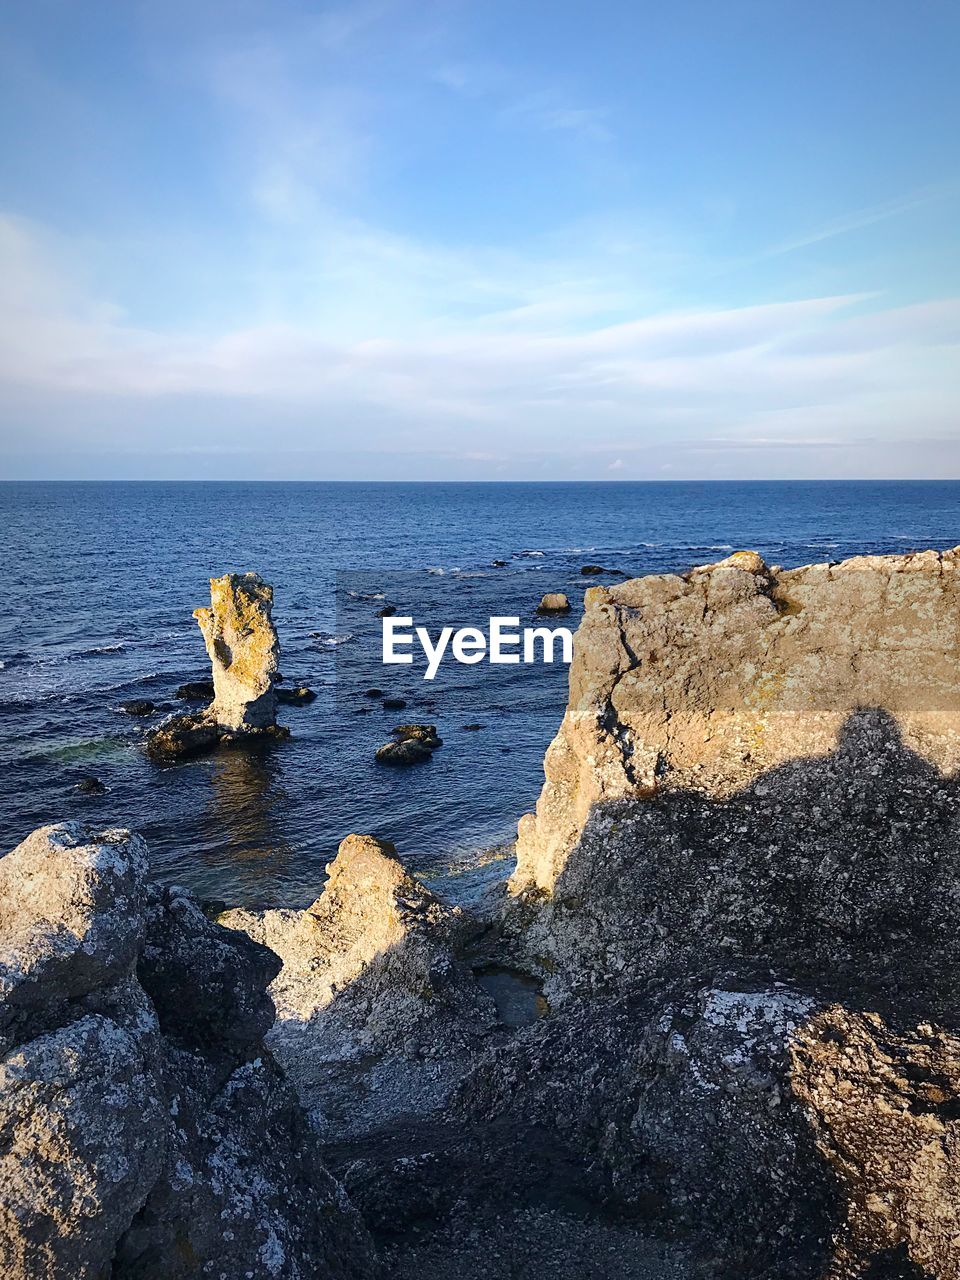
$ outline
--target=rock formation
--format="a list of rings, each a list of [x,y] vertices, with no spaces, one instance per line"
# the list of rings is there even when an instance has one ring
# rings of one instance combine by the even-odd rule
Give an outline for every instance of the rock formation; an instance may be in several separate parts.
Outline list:
[[[391,844],[364,835],[343,841],[322,894],[306,911],[227,911],[212,925],[184,892],[145,881],[143,844],[126,833],[45,828],[0,865],[0,1271],[20,1278],[357,1277],[377,1274],[367,1230],[397,1280],[774,1280],[960,1280],[960,715],[958,550],[777,571],[749,552],[680,577],[658,576],[590,590],[571,669],[570,703],[548,757],[538,813],[522,822],[515,876],[469,911],[445,903],[404,868]],[[434,726],[401,725],[397,741],[428,753],[439,744]],[[502,990],[512,982],[527,1003],[518,1018]]]
[[[272,616],[273,589],[255,573],[225,575],[210,581],[211,606],[194,610],[213,669],[213,701],[203,712],[169,717],[150,734],[146,743],[149,754],[159,760],[171,760],[206,751],[220,742],[252,737],[283,737],[289,732],[276,724],[277,693],[276,688],[280,647]],[[189,699],[205,692],[205,682],[195,682],[180,687],[176,696]],[[299,701],[309,701],[309,691],[304,690]]]
[[[271,948],[284,963],[271,988],[278,1019],[266,1039],[323,1131],[363,1128],[391,1113],[437,1108],[463,1065],[459,1060],[474,1040],[496,1022],[495,1008],[461,958],[473,926],[462,910],[444,906],[425,886],[406,872],[392,845],[370,836],[350,835],[341,844],[322,895],[306,911],[227,911],[218,920]],[[362,1073],[369,1077],[368,1088],[357,1087]]]
[[[13,1280],[191,1280],[202,1275],[269,1280],[311,1276],[365,1279],[377,1270],[366,1232],[320,1161],[316,1141],[283,1077],[261,1042],[274,1014],[265,988],[280,964],[266,948],[208,922],[185,891],[158,888],[147,881],[145,844],[126,831],[95,832],[72,823],[38,830],[0,862],[0,1275]]]
[[[230,574],[210,580],[211,606],[194,610],[212,666],[214,690],[214,700],[209,710],[218,725],[229,731],[264,730],[276,724],[276,701],[275,684],[280,648],[272,617],[273,590],[255,572],[242,575]]]
[[[595,805],[684,787],[715,798],[728,797],[786,762],[827,756],[851,713],[862,707],[885,708],[895,717],[905,745],[945,773],[960,765],[960,551],[884,557],[862,557],[786,571],[768,569],[754,552],[741,552],[685,575],[652,576],[589,590],[575,643],[567,712],[545,759],[546,782],[535,812],[521,821],[514,889],[551,892]]]

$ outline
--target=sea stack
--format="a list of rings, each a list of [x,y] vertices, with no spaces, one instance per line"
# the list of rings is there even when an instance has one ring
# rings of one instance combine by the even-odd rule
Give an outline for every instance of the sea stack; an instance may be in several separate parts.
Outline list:
[[[210,580],[211,605],[194,610],[212,665],[214,699],[206,709],[198,713],[174,716],[162,723],[148,738],[147,750],[154,759],[169,760],[197,754],[224,742],[252,736],[286,737],[288,731],[276,723],[277,694],[276,690],[280,645],[272,618],[273,588],[252,572],[244,574],[228,574]]]
[[[229,574],[210,580],[211,606],[196,609],[193,615],[199,625],[212,665],[214,700],[208,710],[219,726],[232,732],[269,729],[276,726],[276,697],[275,686],[280,649],[279,640],[272,619],[273,588],[252,572],[241,575]]]

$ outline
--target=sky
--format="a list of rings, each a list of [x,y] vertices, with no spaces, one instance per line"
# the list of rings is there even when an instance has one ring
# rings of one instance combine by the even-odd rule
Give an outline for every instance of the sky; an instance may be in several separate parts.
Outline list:
[[[369,0],[326,4],[291,0],[34,0],[5,7],[0,59],[0,475],[6,478],[529,479],[960,477],[960,5],[947,0]]]

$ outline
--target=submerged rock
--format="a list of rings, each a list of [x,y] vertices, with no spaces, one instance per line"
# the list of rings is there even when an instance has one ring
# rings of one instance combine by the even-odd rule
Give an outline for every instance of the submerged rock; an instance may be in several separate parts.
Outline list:
[[[432,759],[432,749],[420,742],[412,738],[388,742],[376,750],[375,758],[379,763],[391,766],[404,767],[423,762]]]
[[[78,779],[75,785],[75,789],[83,794],[95,795],[98,794],[103,794],[107,791],[107,787],[100,779],[93,775],[85,774]]]
[[[277,688],[276,693],[277,702],[286,705],[306,705],[316,700],[317,696],[315,691],[306,686],[301,685],[289,688]]]
[[[156,706],[151,700],[145,699],[135,699],[122,702],[120,705],[121,710],[129,715],[137,717],[147,717],[153,714],[157,710]]]
[[[146,749],[150,757],[160,762],[169,762],[205,753],[218,745],[224,735],[206,711],[192,714],[172,716],[156,727],[147,738]]]
[[[177,700],[193,701],[211,701],[214,696],[214,685],[212,680],[199,680],[185,683],[179,686],[173,695]]]
[[[423,723],[409,723],[396,726],[390,731],[402,741],[415,741],[433,750],[442,745],[442,740],[438,735],[436,725]]]

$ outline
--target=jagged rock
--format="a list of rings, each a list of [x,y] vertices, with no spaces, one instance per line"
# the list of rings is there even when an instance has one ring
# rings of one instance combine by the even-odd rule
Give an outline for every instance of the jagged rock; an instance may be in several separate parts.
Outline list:
[[[265,989],[279,962],[263,948],[208,921],[185,892],[147,885],[144,842],[124,831],[95,832],[72,823],[39,830],[0,862],[0,1131],[0,1274],[16,1280],[191,1280],[210,1273],[233,1280],[318,1276],[367,1280],[378,1268],[365,1230],[320,1162],[315,1135],[261,1040],[273,1010]]]
[[[779,977],[821,982],[874,1004],[880,1010],[956,1022],[960,1017],[960,940],[954,923],[960,911],[960,785],[904,745],[895,719],[885,712],[863,711],[850,716],[832,753],[785,763],[729,797],[718,799],[689,788],[663,790],[651,799],[613,802],[596,807],[544,903],[530,912],[523,943],[530,954],[550,958],[549,993],[554,1000],[569,990],[614,990],[625,982],[668,978],[710,964],[718,971],[744,965],[773,969]]]
[[[387,1116],[437,1108],[463,1066],[463,1055],[477,1036],[496,1022],[496,1009],[459,956],[473,926],[462,910],[445,907],[424,885],[407,873],[391,844],[369,836],[351,835],[341,843],[336,859],[326,867],[329,878],[320,898],[307,911],[227,911],[218,920],[229,928],[240,929],[281,956],[283,967],[270,988],[279,1016],[267,1040],[320,1127],[338,1134],[343,1126],[361,1128]],[[365,1087],[358,1085],[361,1067],[369,1079]]]
[[[624,572],[619,569],[612,569],[599,565],[592,564],[582,565],[580,571],[581,575],[588,576],[608,575],[615,576],[625,576]]]
[[[161,763],[200,754],[219,744],[251,737],[267,740],[287,737],[290,731],[276,724],[277,691],[276,686],[280,645],[272,619],[273,589],[255,573],[225,575],[210,581],[211,606],[194,610],[213,668],[213,701],[203,712],[170,717],[159,725],[147,738],[147,752]],[[203,681],[181,686],[176,696],[190,698],[206,686]],[[298,700],[310,701],[306,694]]]
[[[210,710],[217,724],[228,730],[239,731],[268,729],[276,723],[276,699],[274,676],[278,668],[280,646],[272,618],[273,589],[254,572],[241,575],[229,574],[210,580],[211,607],[195,609],[194,615],[200,627],[213,668],[214,700]]]
[[[514,889],[552,892],[593,807],[601,803],[673,788],[692,788],[716,798],[728,797],[789,760],[827,755],[849,715],[860,707],[885,707],[897,720],[907,746],[946,773],[960,766],[959,551],[888,557],[864,557],[787,571],[769,570],[757,554],[745,551],[681,577],[663,574],[589,590],[575,643],[567,713],[545,760],[546,782],[535,812],[521,821]]]
[[[9,1050],[0,1065],[0,1272],[9,1280],[98,1280],[108,1273],[118,1241],[160,1175],[168,1118],[150,1061],[152,1030],[148,1025],[130,1030],[103,1016],[87,1015]]]
[[[568,613],[571,607],[567,596],[562,593],[545,593],[535,611],[539,614],[561,614]]]
[[[163,1034],[185,1048],[207,1055],[225,1054],[236,1064],[254,1051],[274,1023],[275,1009],[266,988],[282,967],[277,955],[245,936],[212,924],[189,893],[177,887],[150,886],[146,915],[146,936],[137,961],[137,977],[156,1008]]]
[[[136,717],[148,717],[156,711],[156,704],[147,699],[135,699],[122,702],[120,705],[122,711],[129,715]]]
[[[565,1189],[625,1218],[651,1217],[699,1254],[697,1274],[791,1280],[851,1280],[855,1277],[925,1275],[947,1280],[960,1271],[960,1115],[960,1040],[928,1024],[896,1031],[875,1013],[862,1013],[785,988],[684,990],[680,983],[667,995],[648,994],[568,1005],[560,1018],[534,1024],[508,1043],[489,1050],[458,1088],[451,1119],[453,1149],[443,1189],[444,1169],[427,1174],[435,1185],[417,1189],[400,1166],[382,1172],[380,1186],[358,1188],[376,1213],[385,1193],[415,1214],[428,1196],[447,1207],[466,1191],[452,1174],[469,1153],[477,1165],[498,1155],[501,1186],[507,1196],[520,1194],[531,1179],[531,1157],[563,1171]]]
[[[173,695],[176,699],[188,701],[211,701],[214,696],[214,685],[212,680],[200,680],[185,683],[179,686]]]

